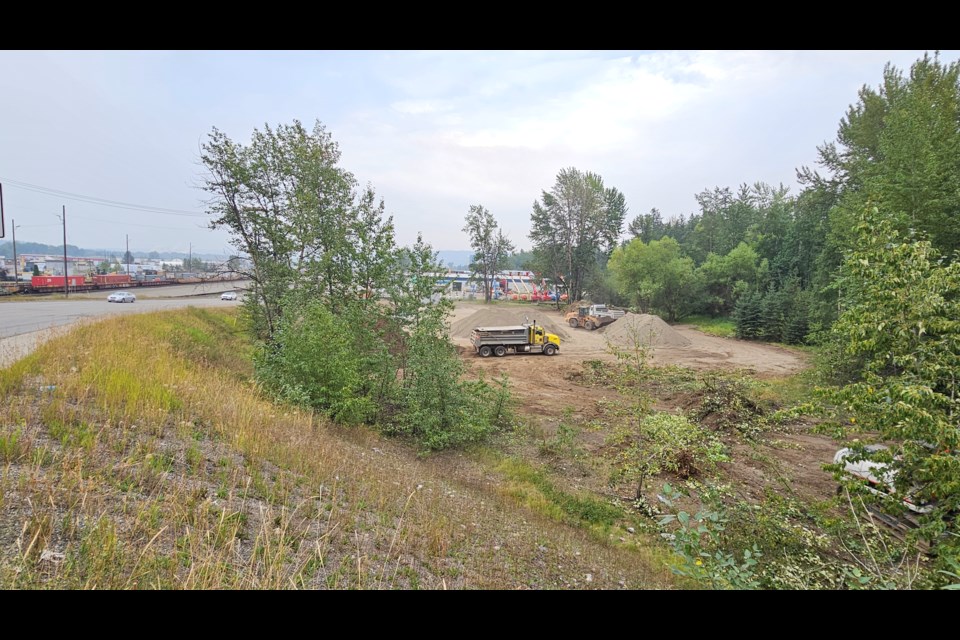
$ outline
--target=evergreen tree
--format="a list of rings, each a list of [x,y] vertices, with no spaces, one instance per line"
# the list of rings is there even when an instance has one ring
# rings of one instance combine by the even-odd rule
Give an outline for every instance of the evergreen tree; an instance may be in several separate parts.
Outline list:
[[[762,296],[757,290],[753,289],[740,297],[735,307],[734,316],[736,323],[736,336],[741,339],[757,339],[761,336],[762,326],[761,310]]]

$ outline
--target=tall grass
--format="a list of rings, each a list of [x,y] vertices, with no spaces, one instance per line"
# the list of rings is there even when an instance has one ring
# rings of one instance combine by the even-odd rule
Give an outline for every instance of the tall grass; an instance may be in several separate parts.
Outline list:
[[[681,321],[685,324],[691,324],[704,333],[721,337],[736,337],[736,323],[732,318],[722,317],[712,317],[705,315],[694,315],[684,317]]]
[[[488,480],[497,475],[477,460],[452,454],[424,458],[363,428],[342,429],[311,413],[275,403],[252,381],[250,346],[233,312],[190,310],[122,317],[79,328],[42,346],[29,357],[0,372],[0,389],[7,400],[0,409],[0,588],[492,588],[585,586],[581,576],[590,573],[592,588],[663,587],[673,583],[668,569],[644,554],[603,540],[579,523],[607,526],[608,511],[554,492],[542,478],[532,484],[562,510],[562,519],[522,504],[509,489]]]

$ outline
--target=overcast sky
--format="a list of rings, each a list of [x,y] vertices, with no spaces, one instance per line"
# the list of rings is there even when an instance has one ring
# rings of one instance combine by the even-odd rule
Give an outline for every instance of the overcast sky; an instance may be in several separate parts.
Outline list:
[[[835,138],[838,123],[862,85],[878,86],[887,61],[906,70],[924,51],[760,52],[628,52],[0,52],[0,179],[4,186],[7,226],[16,218],[18,241],[61,243],[60,208],[67,205],[68,242],[88,248],[122,248],[126,233],[135,251],[177,251],[230,252],[226,234],[205,229],[199,146],[214,125],[236,141],[248,142],[252,129],[299,119],[309,128],[319,118],[340,145],[343,165],[363,184],[370,182],[395,218],[399,243],[411,243],[419,230],[435,249],[466,249],[469,243],[460,229],[470,205],[480,203],[493,212],[518,247],[527,247],[531,206],[564,166],[597,173],[625,194],[630,218],[655,206],[667,217],[696,212],[695,194],[703,189],[762,181],[795,187],[795,169],[815,162],[817,144]],[[116,208],[41,192],[17,182],[62,192],[174,211],[166,213]],[[958,52],[942,52],[943,61],[956,61]]]

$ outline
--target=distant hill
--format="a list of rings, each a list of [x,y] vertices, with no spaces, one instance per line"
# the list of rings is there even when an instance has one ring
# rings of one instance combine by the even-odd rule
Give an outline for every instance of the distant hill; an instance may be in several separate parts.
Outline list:
[[[445,250],[438,252],[438,257],[442,265],[451,269],[468,269],[474,252],[467,250]],[[17,242],[17,254],[33,254],[62,255],[64,246],[30,242]],[[86,257],[90,256],[103,257],[123,257],[125,249],[86,249],[67,244],[68,254],[75,257]],[[143,252],[131,251],[134,257],[154,260],[180,258],[185,259],[189,257],[189,253],[173,252]],[[229,257],[225,255],[209,254],[193,252],[192,257],[204,260],[223,260]],[[2,242],[0,246],[0,256],[12,258],[13,254],[12,242]]]
[[[471,260],[473,255],[473,251],[463,250],[450,250],[448,251],[438,251],[438,257],[441,263],[445,266],[452,269],[467,269]]]
[[[63,245],[49,245],[41,243],[19,241],[17,244],[17,250],[18,254],[41,254],[62,255],[63,249]],[[74,245],[67,244],[68,255],[80,257],[101,255],[102,251],[82,249]],[[0,255],[7,257],[13,257],[13,249],[12,242],[5,242],[0,245]]]
[[[17,254],[28,254],[63,255],[63,245],[51,245],[40,243],[17,241]],[[84,249],[68,243],[67,247],[68,255],[74,257],[107,257],[114,256],[121,257],[125,254],[125,249]],[[142,252],[132,251],[133,258],[144,258],[153,260],[178,258],[187,259],[191,254],[184,252]],[[224,255],[193,252],[192,257],[204,260],[222,260],[228,257]],[[13,249],[12,242],[0,243],[0,256],[13,258]]]
[[[459,269],[463,270],[468,269],[473,256],[473,252],[466,250],[452,250],[448,251],[439,251],[438,254],[439,259],[444,266],[451,269]],[[532,251],[520,250],[507,257],[504,267],[505,269],[520,270],[532,269],[531,263],[533,259],[533,255]]]

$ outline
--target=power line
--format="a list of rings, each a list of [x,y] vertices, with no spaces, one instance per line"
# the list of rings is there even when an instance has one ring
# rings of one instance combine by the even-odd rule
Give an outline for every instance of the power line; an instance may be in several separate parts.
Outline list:
[[[123,209],[134,210],[167,215],[172,215],[188,217],[206,217],[205,213],[145,205],[112,200],[55,189],[9,179],[3,179],[4,182],[23,190],[54,196],[87,203]]]
[[[176,230],[180,230],[187,231],[188,227],[178,227],[167,225],[153,225],[138,223],[134,223],[126,221],[121,222],[88,217],[84,215],[72,215],[73,218],[87,221],[98,222],[113,225],[119,227],[133,226],[157,229]],[[191,228],[205,228],[200,226],[190,227]],[[52,225],[56,227],[60,225]]]

